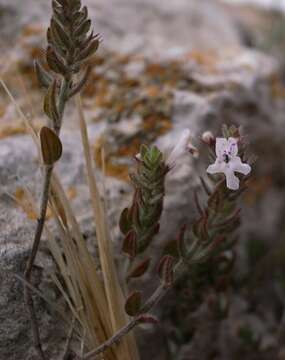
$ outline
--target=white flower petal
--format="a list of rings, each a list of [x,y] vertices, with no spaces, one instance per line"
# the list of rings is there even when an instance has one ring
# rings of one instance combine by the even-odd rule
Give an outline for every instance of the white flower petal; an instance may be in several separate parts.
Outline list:
[[[229,189],[234,190],[239,190],[239,178],[235,174],[235,172],[241,173],[245,175],[249,174],[251,170],[250,164],[242,163],[241,158],[237,156],[238,152],[238,139],[231,137],[229,139],[221,138],[216,138],[216,155],[217,157],[215,163],[210,165],[207,169],[207,172],[211,174],[224,173],[226,180],[226,184]]]
[[[239,188],[239,180],[237,176],[235,176],[234,172],[229,169],[228,168],[225,172],[226,180],[226,185],[228,189],[233,190],[238,190]]]
[[[230,162],[231,169],[236,172],[242,173],[243,175],[247,175],[250,173],[251,169],[250,165],[246,164],[247,163],[242,163],[241,158],[236,156],[232,158]]]
[[[238,152],[238,148],[237,141],[239,141],[235,138],[231,137],[228,140],[228,153],[232,156],[237,156]]]
[[[216,144],[215,148],[216,156],[220,159],[222,159],[224,154],[228,147],[228,143],[227,139],[223,138],[216,138]]]
[[[169,165],[173,165],[176,160],[182,155],[187,152],[189,142],[190,142],[191,133],[189,129],[184,129],[177,143],[171,152],[167,160],[167,162]]]
[[[208,172],[206,173],[213,174],[220,173],[224,172],[224,167],[225,169],[224,163],[221,163],[217,161],[213,164],[209,165],[206,171]]]

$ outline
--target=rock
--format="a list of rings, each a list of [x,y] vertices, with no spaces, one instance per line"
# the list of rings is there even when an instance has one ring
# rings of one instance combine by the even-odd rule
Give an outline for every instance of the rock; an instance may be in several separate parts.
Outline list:
[[[95,23],[95,28],[103,34],[104,48],[94,60],[96,66],[90,81],[83,94],[83,99],[95,162],[100,168],[100,153],[97,149],[103,144],[105,149],[107,177],[104,181],[106,190],[109,222],[118,256],[121,245],[117,223],[120,211],[129,203],[132,189],[127,180],[127,171],[134,162],[132,156],[137,153],[140,143],[155,143],[168,155],[183,129],[190,128],[196,146],[199,136],[206,130],[211,130],[218,137],[222,123],[242,125],[252,144],[252,148],[259,158],[253,169],[254,174],[249,193],[244,197],[243,216],[237,268],[238,277],[247,273],[251,269],[245,247],[250,238],[265,243],[268,248],[275,246],[275,239],[281,238],[284,207],[285,170],[280,163],[285,154],[284,100],[285,90],[278,76],[278,64],[271,58],[258,52],[239,47],[241,43],[239,31],[231,22],[231,17],[213,1],[201,0],[199,8],[195,1],[181,0],[170,3],[166,1],[128,1],[101,2],[86,0]],[[13,273],[22,274],[35,227],[35,214],[26,206],[22,188],[26,186],[39,198],[41,178],[35,149],[29,136],[21,134],[23,129],[14,129],[4,132],[0,127],[0,203],[0,287],[0,358],[18,360],[32,357],[31,341],[28,318],[23,307],[22,286]],[[5,61],[3,73],[20,105],[32,115],[36,114],[36,127],[44,121],[42,113],[42,94],[31,80],[33,57],[42,45],[43,29],[48,20],[49,3],[29,0],[25,2],[2,0],[1,6],[7,8],[14,20],[13,28],[5,25],[9,42],[25,25],[35,22],[40,25],[26,29],[11,61]],[[167,178],[165,206],[161,224],[161,233],[154,242],[154,252],[174,238],[181,224],[194,220],[193,189],[199,187],[199,175],[204,176],[207,163],[202,151],[199,160],[187,155],[178,162]],[[82,151],[77,126],[76,113],[72,104],[67,109],[62,137],[64,153],[56,168],[69,195],[83,231],[89,242],[95,235],[88,190],[85,181]],[[65,331],[56,325],[60,323],[43,300],[37,300],[37,311],[40,315],[44,345],[55,359],[59,359],[59,352],[63,344]],[[48,271],[40,271],[54,266],[47,252],[47,240],[43,238],[37,263],[36,282],[45,293],[53,290]],[[229,359],[233,356],[222,348],[227,342],[228,329],[232,329],[229,323],[215,322],[215,326],[209,330],[208,339],[219,339],[214,345]],[[10,126],[18,116],[12,106],[1,100],[0,108],[1,120]],[[233,303],[231,320],[242,314],[248,320],[245,307]],[[21,80],[27,83],[29,96],[21,95],[21,84],[15,74],[16,65],[20,68]],[[269,321],[253,313],[253,327],[262,322],[267,330]],[[150,351],[143,349],[144,358],[153,357],[151,338],[156,340],[156,336],[149,336]],[[272,339],[266,338],[263,343],[263,349],[276,345]],[[97,170],[102,191],[103,175]],[[274,314],[274,304],[265,308]],[[187,356],[189,347],[180,352]],[[258,353],[258,360],[263,360],[263,353]],[[248,303],[243,298],[240,304]]]
[[[164,111],[169,112],[171,126],[161,132],[150,127],[142,133],[142,126],[146,126],[148,119],[143,111],[136,113],[136,120],[131,128],[127,126],[129,119],[124,113],[118,119],[107,126],[107,121],[89,125],[91,144],[98,143],[104,133],[108,170],[109,152],[111,153],[135,135],[143,141],[155,141],[162,150],[168,153],[176,142],[183,128],[190,128],[194,137],[199,135],[205,130],[211,130],[218,136],[222,122],[243,125],[257,150],[260,142],[266,135],[274,145],[283,140],[285,134],[280,129],[279,125],[281,114],[277,99],[272,97],[271,77],[277,71],[277,65],[269,58],[257,52],[244,50],[237,52],[225,52],[210,59],[206,57],[202,62],[190,57],[183,60],[179,66],[182,76],[168,89],[172,97],[165,96],[171,104],[170,108],[166,107]],[[12,265],[12,271],[17,271],[18,259],[24,256],[30,247],[35,221],[28,220],[27,216],[11,197],[16,195],[19,188],[26,186],[38,194],[41,184],[40,173],[37,169],[36,152],[31,140],[26,134],[3,139],[0,143],[1,212],[0,210],[2,267],[7,273],[7,265],[4,260],[9,258]],[[192,220],[194,215],[192,199],[192,190],[199,185],[198,175],[205,175],[205,165],[202,161],[187,156],[179,162],[168,176],[166,187],[165,209],[161,223],[162,232],[156,241],[157,248],[175,237],[180,224]],[[65,188],[73,187],[78,195],[71,201],[82,225],[82,229],[89,237],[94,236],[94,228],[91,215],[88,190],[85,184],[81,146],[78,133],[67,126],[62,133],[64,153],[62,158],[56,166]],[[8,307],[11,325],[5,333],[2,329],[3,340],[10,338],[22,344],[21,351],[28,354],[30,347],[28,338],[20,339],[22,332],[27,333],[28,325],[27,317],[23,314],[22,329],[10,333],[10,327],[16,329],[18,325],[17,308],[22,306],[21,293],[13,282],[8,285],[2,278],[1,285],[2,290],[0,318],[4,318]],[[108,176],[105,186],[109,205],[110,225],[115,236],[115,244],[119,249],[117,221],[119,214],[129,201],[131,187],[113,170],[113,176]],[[241,241],[246,242],[247,236],[254,231],[256,237],[264,238],[264,233],[254,220],[254,214],[267,208],[266,187],[261,193],[257,193],[258,200],[254,200],[254,207],[245,211],[253,214],[251,218],[245,216]],[[264,177],[267,173],[267,163],[262,161],[262,149],[258,154],[261,158],[255,169]],[[41,253],[37,260],[38,266],[46,262],[45,242],[43,242]],[[128,151],[125,156],[115,158],[121,164],[132,164]],[[274,221],[267,229],[267,235],[278,232]],[[277,223],[281,215],[280,208],[270,208],[274,212],[274,218]],[[12,358],[8,348],[3,347],[0,352],[6,358]],[[11,286],[17,294],[13,303],[9,299]],[[92,114],[92,107],[88,106],[88,99],[85,94],[88,113]],[[143,89],[129,90],[129,95],[134,91],[145,91]],[[44,338],[50,345],[50,340],[47,333]],[[51,321],[49,316],[45,314],[44,321]],[[62,343],[52,341],[53,347]],[[67,114],[73,114],[71,107]],[[161,83],[162,89],[164,85],[162,77]],[[101,106],[102,112],[107,110]],[[184,76],[186,83],[181,80]],[[149,66],[147,61],[144,66]]]
[[[90,15],[94,21],[96,32],[100,32],[104,41],[104,47],[123,53],[142,53],[152,56],[161,56],[165,54],[176,56],[193,49],[214,49],[238,46],[242,43],[238,28],[233,25],[230,12],[226,12],[222,6],[210,0],[201,0],[198,7],[195,0],[181,0],[170,3],[166,0],[161,1],[147,0],[131,0],[127,1],[115,0],[106,2],[100,1],[87,0],[82,2],[88,6]],[[22,28],[33,23],[43,23],[47,25],[50,13],[50,2],[40,2],[33,0],[28,0],[24,2],[17,0],[2,0],[2,6],[9,9],[15,14],[13,22],[5,21],[5,33],[9,36],[7,40],[19,33]]]

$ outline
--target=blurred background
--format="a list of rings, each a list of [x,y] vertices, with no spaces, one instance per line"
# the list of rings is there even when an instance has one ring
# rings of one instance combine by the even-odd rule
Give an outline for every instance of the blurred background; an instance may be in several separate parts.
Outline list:
[[[250,143],[251,152],[257,157],[248,191],[242,198],[242,222],[236,247],[236,261],[230,284],[224,289],[212,283],[195,298],[191,286],[177,287],[156,312],[162,319],[161,327],[142,334],[139,338],[143,359],[215,360],[285,360],[285,354],[285,163],[285,1],[277,0],[82,0],[88,7],[95,31],[100,33],[102,42],[95,58],[90,60],[94,67],[91,78],[83,93],[83,102],[87,118],[94,157],[100,176],[101,160],[100,149],[104,145],[106,156],[106,189],[110,219],[116,249],[120,250],[120,235],[117,227],[118,215],[130,199],[131,188],[128,179],[128,172],[141,143],[157,143],[164,152],[170,152],[183,128],[191,128],[194,144],[202,148],[198,138],[207,130],[220,137],[222,123],[241,126]],[[37,155],[22,119],[1,85],[0,88],[0,266],[21,272],[29,246],[36,216],[30,208],[23,189],[27,187],[38,196],[40,184]],[[33,61],[37,59],[43,62],[46,30],[51,12],[51,2],[47,0],[0,0],[0,76],[27,117],[38,128],[46,121],[42,109],[44,91],[38,87],[34,74]],[[162,221],[163,236],[158,237],[154,251],[171,242],[181,224],[191,223],[197,214],[193,208],[193,189],[199,189],[199,176],[205,177],[207,161],[201,148],[201,158],[195,159],[186,157],[173,173],[167,184],[164,215]],[[63,157],[57,167],[79,219],[87,241],[94,238],[88,191],[85,184],[81,148],[75,111],[72,103],[67,109],[62,136],[64,151]],[[31,343],[28,330],[28,321],[23,310],[21,285],[0,275],[0,358],[19,360],[25,358],[30,359]],[[53,318],[46,305],[40,302],[39,307],[45,327],[44,339],[56,358],[56,346],[63,341],[62,328],[52,332]],[[42,287],[57,297],[50,280],[43,278]],[[39,267],[44,265],[48,258],[44,245],[39,260]],[[146,278],[145,287],[152,288],[152,281]]]

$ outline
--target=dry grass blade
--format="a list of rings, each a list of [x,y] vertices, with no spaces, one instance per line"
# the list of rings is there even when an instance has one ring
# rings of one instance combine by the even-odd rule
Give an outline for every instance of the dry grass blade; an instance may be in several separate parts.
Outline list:
[[[80,95],[76,95],[76,103],[78,111],[81,136],[86,164],[87,179],[89,187],[96,228],[96,232],[99,251],[100,261],[102,269],[104,281],[104,286],[107,298],[109,312],[111,316],[112,328],[114,333],[128,322],[128,318],[124,311],[124,299],[121,287],[120,287],[114,260],[106,218],[104,207],[101,200],[94,173],[86,124],[83,111]],[[138,352],[134,340],[131,336],[127,336],[118,346],[116,349],[117,359],[134,360],[138,358]]]
[[[65,260],[58,259],[57,262],[61,267],[60,272],[64,278],[67,289],[65,292],[61,287],[63,294],[68,302],[73,314],[80,323],[86,334],[86,343],[88,348],[93,347],[95,343],[101,343],[112,334],[111,319],[110,321],[105,292],[102,283],[97,273],[96,263],[91,255],[83,238],[79,227],[68,200],[56,176],[52,180],[53,188],[56,192],[57,202],[54,199],[56,195],[52,194],[52,200],[53,208],[60,233],[62,251]],[[70,229],[61,221],[60,215],[57,209],[58,203],[60,203],[66,216]],[[106,355],[106,359],[116,359],[111,352]],[[58,256],[60,249],[53,249],[55,256]]]
[[[63,288],[61,284],[54,275],[54,279],[58,286],[61,287],[62,293],[70,307],[72,312],[83,328],[84,340],[88,347],[94,348],[98,342],[103,342],[109,338],[112,334],[112,329],[105,291],[97,274],[96,265],[87,248],[74,214],[67,198],[58,178],[53,173],[51,187],[52,210],[61,230],[61,240],[63,239],[61,247],[56,241],[53,236],[49,232],[48,242],[53,255],[64,279],[67,290]],[[20,108],[12,94],[4,82],[0,78],[0,82],[24,123],[36,146],[40,155],[40,145],[36,130],[33,125]],[[109,352],[104,359],[113,360],[117,359],[113,353]],[[66,233],[67,218],[71,228],[71,232]],[[77,246],[72,249],[69,249],[74,240]],[[85,308],[82,305],[83,297],[85,300]],[[82,308],[86,310],[85,313],[78,311]],[[77,260],[74,259],[74,254],[77,254]],[[69,254],[73,254],[71,257],[65,255]],[[69,258],[73,260],[65,262]],[[97,332],[100,325],[99,335]]]

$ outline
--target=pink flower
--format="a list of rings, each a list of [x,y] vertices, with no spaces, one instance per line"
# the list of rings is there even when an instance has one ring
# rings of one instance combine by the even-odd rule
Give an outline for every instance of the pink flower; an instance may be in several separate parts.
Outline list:
[[[226,184],[229,189],[234,190],[238,190],[239,186],[239,180],[235,173],[235,172],[240,173],[244,175],[248,175],[250,173],[251,169],[250,165],[242,162],[239,156],[237,157],[238,151],[237,139],[230,137],[229,139],[223,138],[216,138],[216,145],[215,149],[217,158],[214,164],[208,166],[207,171],[209,174],[224,173],[226,180]]]

